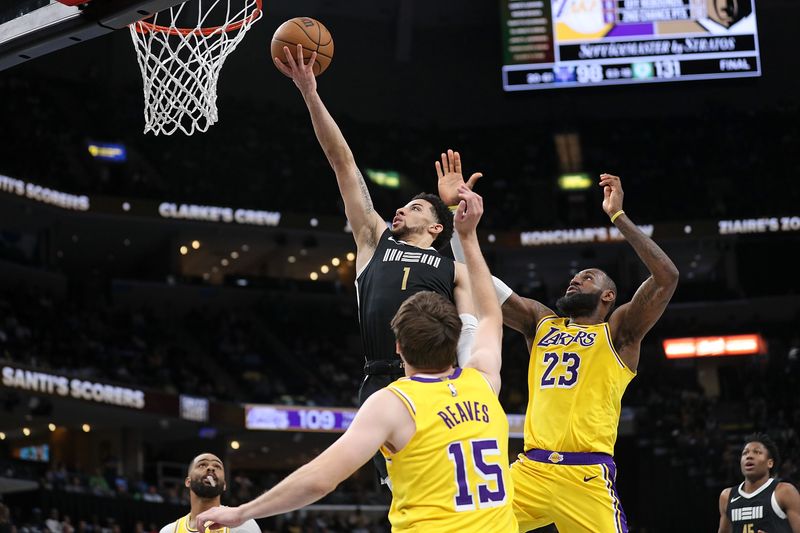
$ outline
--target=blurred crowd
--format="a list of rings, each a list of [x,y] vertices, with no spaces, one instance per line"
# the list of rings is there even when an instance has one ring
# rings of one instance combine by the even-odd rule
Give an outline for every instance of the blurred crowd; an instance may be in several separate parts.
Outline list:
[[[366,168],[398,171],[402,177],[399,191],[369,185],[378,213],[389,213],[421,190],[436,191],[433,163],[447,147],[462,151],[466,174],[480,170],[485,176],[478,187],[492,209],[486,211],[482,227],[497,230],[555,228],[605,223],[604,215],[598,207],[601,191],[565,194],[558,190],[557,177],[566,172],[613,173],[622,176],[627,196],[642,223],[715,218],[795,214],[800,194],[792,179],[800,172],[800,162],[783,156],[800,147],[800,109],[785,108],[718,119],[726,111],[709,106],[701,116],[620,118],[612,124],[566,119],[558,123],[520,124],[510,117],[507,124],[453,129],[357,122],[346,116],[336,116],[363,172]],[[225,102],[226,115],[237,117],[234,123],[221,123],[204,134],[186,138],[142,136],[140,114],[127,111],[141,108],[140,93],[117,93],[112,110],[106,100],[80,98],[81,87],[64,80],[57,88],[28,78],[0,78],[0,92],[18,104],[8,109],[7,122],[15,124],[15,133],[0,143],[0,173],[70,192],[236,206],[325,215],[344,215],[332,171],[318,146],[306,113],[293,106],[280,107],[267,102]],[[121,142],[127,149],[127,163],[103,163],[92,158],[86,148],[89,141]],[[71,128],[56,128],[49,125],[67,122]]]

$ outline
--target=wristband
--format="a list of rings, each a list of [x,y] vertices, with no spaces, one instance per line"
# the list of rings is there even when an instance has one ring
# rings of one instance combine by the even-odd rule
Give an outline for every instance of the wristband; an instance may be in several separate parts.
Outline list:
[[[625,213],[623,210],[619,210],[610,217],[611,224],[612,223],[614,223],[617,218],[621,215]]]

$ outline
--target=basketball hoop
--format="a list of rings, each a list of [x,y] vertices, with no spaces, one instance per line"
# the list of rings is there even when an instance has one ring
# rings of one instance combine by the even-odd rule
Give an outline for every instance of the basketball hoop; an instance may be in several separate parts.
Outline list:
[[[155,14],[149,19],[136,22],[129,26],[143,78],[145,132],[170,135],[179,129],[189,136],[197,131],[204,132],[219,120],[216,104],[218,77],[227,55],[233,52],[253,23],[262,16],[262,0],[198,0],[181,4]],[[197,5],[196,23],[194,27],[187,27],[186,18],[194,22],[194,17],[188,13],[187,4]],[[225,21],[216,26],[207,25],[211,17]]]

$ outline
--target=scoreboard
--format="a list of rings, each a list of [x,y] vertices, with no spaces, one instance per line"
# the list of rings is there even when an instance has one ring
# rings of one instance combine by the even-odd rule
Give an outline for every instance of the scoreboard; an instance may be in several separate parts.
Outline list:
[[[760,76],[761,72],[756,24],[754,0],[501,0],[504,60],[502,70],[503,86],[506,91],[516,91],[584,86]]]

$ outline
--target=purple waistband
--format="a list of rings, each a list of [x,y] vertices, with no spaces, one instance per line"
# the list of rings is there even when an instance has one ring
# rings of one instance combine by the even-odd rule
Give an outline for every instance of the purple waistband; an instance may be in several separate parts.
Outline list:
[[[532,449],[525,452],[525,456],[529,459],[538,462],[545,463],[569,465],[584,465],[607,464],[613,464],[613,456],[603,453],[579,452],[557,452],[548,450]]]

